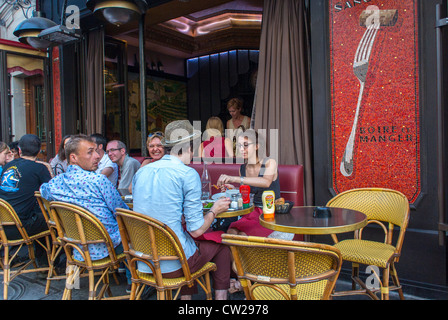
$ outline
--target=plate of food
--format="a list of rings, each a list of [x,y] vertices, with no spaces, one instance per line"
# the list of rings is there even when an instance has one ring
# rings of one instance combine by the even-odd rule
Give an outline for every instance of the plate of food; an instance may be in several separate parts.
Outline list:
[[[214,203],[214,201],[212,200],[201,200],[203,207],[203,211],[207,211],[211,209]]]
[[[211,196],[212,200],[217,200],[223,197],[226,197],[226,193],[222,192],[223,193],[218,193]]]

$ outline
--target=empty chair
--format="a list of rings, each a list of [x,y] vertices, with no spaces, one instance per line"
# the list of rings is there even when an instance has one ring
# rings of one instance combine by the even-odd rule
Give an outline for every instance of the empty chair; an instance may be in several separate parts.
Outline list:
[[[191,274],[182,246],[173,230],[161,222],[148,216],[125,209],[117,208],[116,213],[124,250],[125,251],[132,277],[131,301],[136,298],[139,299],[144,288],[147,285],[157,288],[157,296],[159,300],[172,299],[176,299],[182,287],[187,285],[191,287],[195,281],[204,289],[207,299],[211,299],[210,272],[216,270],[216,265],[210,262],[206,263],[202,268]],[[184,276],[177,278],[164,278],[160,268],[160,262],[165,260],[178,260],[181,264]],[[144,263],[151,269],[152,273],[145,273],[138,271],[137,262]],[[171,291],[177,289],[174,298]]]
[[[48,271],[50,267],[40,267],[36,264],[34,245],[40,245],[46,252],[48,262],[50,259],[50,232],[47,230],[34,235],[29,235],[23,226],[22,223],[14,209],[7,201],[0,199],[0,249],[3,249],[3,257],[0,262],[2,269],[4,289],[3,296],[4,300],[8,300],[8,287],[11,281],[20,274],[23,274],[35,272]],[[11,239],[7,237],[4,227],[11,226],[17,228],[20,235],[19,239]],[[19,261],[18,256],[21,249],[25,244],[28,250],[27,262]],[[33,268],[29,268],[32,263]]]
[[[352,290],[348,291],[335,293],[335,295],[360,294],[367,294],[374,299],[378,299],[376,292],[380,291],[382,299],[389,299],[389,290],[398,290],[400,298],[404,299],[401,286],[396,271],[395,264],[399,259],[409,218],[409,202],[405,195],[395,190],[379,188],[360,188],[346,191],[337,195],[327,203],[327,207],[338,207],[356,210],[365,213],[368,219],[368,224],[374,223],[380,225],[385,234],[384,242],[362,239],[362,231],[356,232],[354,239],[349,239],[338,242],[337,236],[333,235],[335,246],[341,251],[343,259],[352,263]],[[373,275],[378,278],[379,288],[369,289],[359,276],[359,264],[370,266],[376,266],[383,271],[382,282],[379,275],[375,274]],[[394,244],[393,238],[394,228],[399,226],[399,233]],[[391,277],[394,285],[389,287],[389,278]],[[357,290],[356,285],[357,283],[361,288]]]
[[[342,260],[339,250],[329,245],[313,243],[283,240],[270,238],[222,234],[222,243],[230,246],[234,259],[234,267],[247,299],[252,300],[278,300],[282,299],[293,300],[326,300],[330,298],[340,271]]]

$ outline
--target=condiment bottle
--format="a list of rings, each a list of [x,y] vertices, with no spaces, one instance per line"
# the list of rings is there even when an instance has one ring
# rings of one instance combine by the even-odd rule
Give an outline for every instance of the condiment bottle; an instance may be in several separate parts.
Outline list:
[[[262,195],[263,209],[263,214],[265,219],[273,219],[275,215],[275,205],[274,203],[275,199],[275,195],[274,191],[270,190],[265,190]]]
[[[241,193],[239,193],[237,197],[238,203],[238,210],[242,210],[243,208],[243,199]]]
[[[237,208],[238,210],[238,207],[237,194],[233,194],[231,200],[230,208],[231,206],[231,208],[236,210]]]
[[[249,208],[250,204],[250,186],[246,185],[241,185],[239,189],[240,192],[242,196],[243,202],[243,208]]]

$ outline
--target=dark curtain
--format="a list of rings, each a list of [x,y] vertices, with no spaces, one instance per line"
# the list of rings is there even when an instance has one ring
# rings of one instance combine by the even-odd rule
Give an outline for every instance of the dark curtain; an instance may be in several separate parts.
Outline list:
[[[87,95],[86,104],[86,134],[89,135],[95,133],[102,133],[103,125],[104,101],[104,83],[103,79],[104,71],[104,33],[103,29],[100,29],[90,32],[86,41],[87,50],[86,51],[86,74],[86,91]]]
[[[312,152],[310,108],[310,79],[309,56],[309,34],[305,3],[301,0],[264,0],[264,6],[260,50],[259,65],[252,119],[254,129],[266,129],[267,140],[269,145],[266,151],[273,150],[273,143],[277,144],[278,150],[278,164],[300,165],[304,165],[304,198],[306,206],[313,203]],[[271,129],[278,129],[278,140],[274,134],[270,138]]]

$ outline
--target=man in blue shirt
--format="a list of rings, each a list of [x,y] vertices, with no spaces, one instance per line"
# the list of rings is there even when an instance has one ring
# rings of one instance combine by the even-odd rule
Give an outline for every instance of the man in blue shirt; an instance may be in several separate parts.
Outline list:
[[[119,230],[115,215],[115,208],[129,208],[123,201],[119,193],[106,176],[95,172],[98,166],[100,160],[100,156],[97,152],[97,146],[92,138],[82,135],[78,135],[72,137],[66,144],[66,154],[69,165],[66,172],[58,175],[48,182],[42,185],[40,189],[41,195],[46,199],[50,201],[61,201],[78,205],[88,210],[96,216],[105,227],[110,236],[116,251],[118,253],[122,250]],[[99,260],[109,255],[105,244],[90,244],[89,250],[92,260]],[[78,260],[82,260],[81,255],[74,249],[74,257]]]
[[[204,215],[201,199],[201,183],[198,173],[192,168],[185,165],[191,161],[193,154],[192,140],[201,136],[200,131],[195,131],[188,120],[178,120],[167,125],[162,143],[165,147],[166,154],[162,158],[139,169],[133,178],[133,210],[152,217],[168,225],[177,235],[186,255],[191,272],[195,272],[209,261],[216,263],[218,269],[212,274],[215,293],[215,299],[226,299],[230,281],[231,261],[230,251],[227,246],[209,241],[195,241],[192,237],[197,238],[208,230],[216,215],[228,209],[230,202],[229,198],[217,200],[210,211]],[[160,265],[165,277],[178,277],[183,275],[179,261],[161,261]],[[184,286],[181,299],[190,299],[193,291]],[[145,264],[139,264],[138,268],[142,272],[152,272]],[[182,227],[184,219],[186,228]]]

